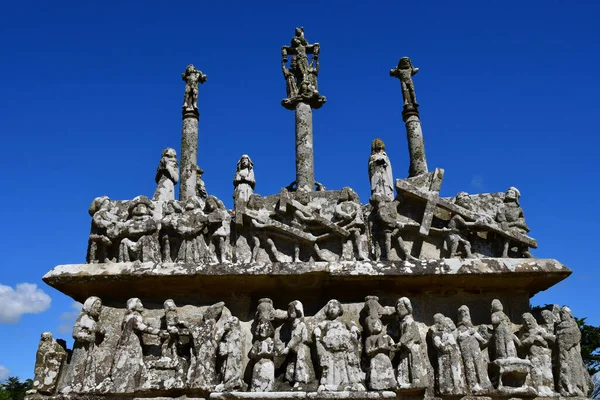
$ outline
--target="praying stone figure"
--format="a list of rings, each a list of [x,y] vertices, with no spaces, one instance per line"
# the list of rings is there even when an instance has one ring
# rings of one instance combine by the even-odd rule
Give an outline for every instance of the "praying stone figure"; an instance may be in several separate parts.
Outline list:
[[[34,372],[34,378],[31,392],[27,393],[38,393],[46,395],[52,395],[55,391],[62,367],[67,357],[67,353],[64,347],[54,340],[51,332],[43,332],[41,336],[36,356],[36,360]]]
[[[111,211],[111,202],[110,198],[105,196],[94,199],[89,209],[89,213],[92,218],[92,222],[91,231],[88,242],[88,250],[86,260],[87,263],[106,263],[112,261],[113,254],[113,250],[115,246],[115,238],[112,234],[113,228],[118,222],[118,217]]]
[[[271,322],[267,319],[260,319],[256,326],[255,335],[256,339],[253,344],[249,354],[250,359],[254,361],[250,390],[252,392],[268,392],[273,391],[273,387],[275,378],[275,368],[273,360],[275,354],[273,337],[274,335],[274,329]]]
[[[215,387],[215,391],[220,392],[240,391],[244,388],[242,365],[242,345],[240,321],[237,317],[231,316],[226,321],[223,328],[223,333],[218,346],[218,363],[220,372],[219,376],[221,383]]]
[[[121,233],[124,237],[121,242],[119,250],[119,262],[139,261],[144,262],[156,262],[160,261],[160,251],[157,234],[158,225],[151,215],[155,205],[145,196],[137,196],[130,202],[128,210],[129,217],[121,229]]]
[[[530,230],[526,223],[525,224],[524,214],[519,202],[520,194],[519,190],[515,187],[511,187],[505,192],[504,202],[497,212],[496,220],[500,225],[502,229],[522,234],[527,234]],[[503,247],[502,258],[509,258],[509,250],[511,250],[511,240],[505,237],[503,239]],[[525,245],[518,245],[518,253],[521,257],[528,258],[533,257],[529,251],[528,247],[522,247]]]
[[[433,316],[434,324],[430,329],[433,346],[437,354],[436,380],[438,393],[442,395],[461,395],[466,393],[461,354],[456,338],[456,333],[453,321],[442,314],[438,313]]]
[[[402,92],[404,100],[404,109],[416,109],[419,105],[416,99],[416,95],[414,85],[412,78],[420,69],[413,67],[411,60],[407,57],[402,57],[399,62],[397,67],[390,70],[390,76],[398,78],[401,83]]]
[[[357,259],[361,261],[368,259],[368,247],[365,221],[364,219],[362,205],[357,194],[350,188],[347,187],[342,190],[342,194],[334,210],[334,215],[336,219],[336,223],[351,234],[343,244],[342,259],[347,260],[353,260]]]
[[[493,328],[492,341],[492,345],[493,355],[492,360],[510,358],[517,358],[517,347],[520,343],[518,339],[511,330],[509,317],[503,312],[503,304],[497,299],[493,299],[491,307],[492,314],[491,316],[491,320]]]
[[[240,201],[246,203],[254,192],[255,183],[256,183],[254,175],[253,163],[248,155],[243,154],[237,164],[236,171],[233,183],[235,187],[233,197],[235,202]]]
[[[309,336],[308,329],[304,321],[304,312],[302,303],[296,300],[289,303],[287,313],[288,318],[282,329],[281,335],[285,346],[281,353],[285,356],[285,380],[291,383],[295,389],[300,389],[300,384],[306,384],[315,378],[315,374],[311,358],[311,353],[309,345]]]
[[[141,387],[147,377],[147,370],[143,360],[142,343],[142,334],[157,335],[164,339],[168,339],[169,335],[166,331],[162,331],[145,324],[142,316],[144,309],[142,302],[137,298],[131,298],[127,302],[125,315],[122,322],[122,332],[116,348],[111,371],[111,377],[115,393],[132,393]]]
[[[318,391],[364,391],[364,374],[360,368],[360,333],[358,328],[354,323],[348,328],[345,323],[338,320],[343,314],[341,303],[337,300],[330,300],[325,307],[326,320],[319,323],[313,333],[315,338],[317,353],[322,372]]]
[[[73,332],[74,344],[69,366],[65,381],[65,385],[70,389],[62,390],[67,393],[71,391],[76,393],[93,391],[97,385],[96,378],[96,346],[101,343],[106,332],[98,326],[98,320],[102,310],[102,303],[101,299],[95,296],[90,296],[84,303],[81,312],[74,325]]]
[[[182,80],[186,82],[184,97],[184,101],[183,108],[186,110],[198,110],[197,101],[198,103],[198,85],[206,82],[207,76],[200,71],[195,68],[193,64],[189,64],[186,68],[185,72],[182,75]]]
[[[373,206],[374,224],[374,236],[380,247],[382,254],[376,254],[376,260],[395,261],[399,259],[392,255],[392,249],[396,249],[399,257],[403,260],[415,260],[416,258],[410,254],[401,236],[401,232],[405,229],[406,224],[400,220],[400,215],[397,210],[398,202],[390,199],[377,192],[371,197],[370,201]],[[383,244],[383,249],[381,249],[381,244]]]
[[[205,312],[201,323],[190,328],[193,341],[193,358],[188,373],[188,383],[190,388],[200,388],[206,390],[213,390],[217,382],[217,351],[220,338],[220,334],[217,329],[217,322],[221,315],[225,304],[221,301],[207,308]]]
[[[390,200],[394,200],[394,186],[391,163],[385,151],[385,144],[381,139],[375,138],[372,143],[370,159],[369,157],[368,169],[371,187],[371,196],[377,193]]]
[[[489,378],[487,362],[482,352],[482,348],[487,345],[487,341],[474,327],[472,323],[469,309],[465,304],[458,309],[458,342],[462,355],[467,386],[470,393],[476,395],[481,395],[489,393],[492,389],[492,384]]]
[[[372,315],[368,315],[365,320],[367,331],[369,335],[365,341],[365,353],[369,360],[369,366],[366,379],[367,387],[371,390],[394,390],[397,386],[394,370],[390,358],[390,354],[394,347],[394,342],[391,337],[384,332],[384,327],[380,319]]]
[[[459,246],[462,246],[463,250],[463,256],[466,258],[474,258],[474,257],[471,251],[471,244],[464,234],[466,229],[473,226],[476,223],[470,222],[466,222],[462,216],[454,214],[448,224],[449,232],[447,236],[448,247],[451,258],[458,255]],[[465,192],[460,192],[456,195],[454,203],[459,206],[470,210],[471,208],[470,196]]]
[[[207,213],[209,233],[208,232],[209,241],[214,247],[214,254],[213,261],[215,262],[226,263],[231,261],[231,248],[230,244],[231,222],[231,216],[221,200],[212,195],[207,197],[205,207],[205,213]]]
[[[400,336],[395,346],[398,353],[399,361],[397,369],[397,379],[400,389],[422,388],[426,388],[429,382],[426,361],[426,355],[422,345],[422,341],[418,326],[414,319],[412,314],[413,310],[410,300],[406,296],[397,300],[395,307],[400,329]]]
[[[558,356],[559,372],[558,376],[557,387],[561,396],[578,396],[587,397],[588,393],[592,389],[591,380],[582,360],[581,353],[581,332],[571,311],[568,307],[563,306],[560,311],[560,321],[557,325],[556,330],[556,338],[558,346]]]
[[[520,339],[521,343],[521,348],[527,353],[527,359],[531,361],[532,365],[530,376],[532,386],[537,389],[539,396],[546,397],[553,397],[558,395],[554,390],[554,379],[552,369],[552,347],[556,338],[554,334],[549,334],[546,329],[538,325],[536,320],[531,313],[524,313],[522,317],[523,319],[523,333]]]
[[[162,153],[162,157],[158,166],[155,179],[157,186],[152,201],[167,201],[175,199],[174,185],[179,181],[179,170],[176,152],[173,148],[166,148]]]
[[[202,178],[202,176],[204,172],[198,165],[196,168],[196,195],[200,200],[202,207],[200,208],[204,208],[204,204],[207,197],[207,192],[205,184]]]

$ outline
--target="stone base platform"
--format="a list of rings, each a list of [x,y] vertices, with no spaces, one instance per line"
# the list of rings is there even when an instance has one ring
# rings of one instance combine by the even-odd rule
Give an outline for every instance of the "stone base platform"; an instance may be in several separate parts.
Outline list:
[[[522,313],[528,310],[530,297],[568,277],[572,271],[559,262],[551,259],[518,259],[484,258],[480,259],[447,259],[392,262],[322,262],[255,264],[189,264],[119,263],[59,265],[42,278],[49,285],[81,302],[92,295],[105,299],[104,304],[122,308],[129,297],[139,297],[147,307],[161,307],[164,300],[171,297],[179,304],[207,305],[222,301],[242,319],[253,315],[258,299],[269,296],[276,304],[285,305],[296,298],[303,302],[308,315],[316,312],[329,300],[334,298],[347,303],[362,302],[366,295],[379,295],[382,304],[392,305],[398,297],[405,296],[411,298],[417,316],[426,324],[437,311],[454,315],[461,304],[470,306],[473,319],[485,322],[489,319],[489,303],[496,297],[505,304],[505,312],[512,318],[519,318]]]

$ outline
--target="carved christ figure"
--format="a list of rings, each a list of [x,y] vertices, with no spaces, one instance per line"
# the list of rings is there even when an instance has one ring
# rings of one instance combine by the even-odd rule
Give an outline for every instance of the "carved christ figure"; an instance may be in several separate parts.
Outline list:
[[[185,72],[182,75],[182,80],[186,82],[184,97],[184,101],[183,108],[187,110],[197,110],[198,108],[197,104],[198,100],[198,85],[203,83],[207,81],[207,76],[200,71],[195,68],[193,64],[189,64],[186,68]]]
[[[402,57],[399,61],[398,66],[390,70],[390,76],[398,78],[401,83],[402,92],[404,100],[404,108],[417,108],[419,105],[416,100],[416,95],[414,85],[411,77],[416,74],[420,69],[413,67],[411,60],[407,57]]]

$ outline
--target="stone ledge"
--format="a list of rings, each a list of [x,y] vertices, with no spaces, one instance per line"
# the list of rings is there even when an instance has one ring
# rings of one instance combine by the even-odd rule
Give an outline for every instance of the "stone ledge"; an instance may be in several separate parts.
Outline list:
[[[138,297],[151,301],[162,301],[175,295],[182,301],[202,302],[223,299],[224,293],[250,297],[257,295],[264,297],[284,291],[291,293],[299,292],[308,297],[312,293],[344,293],[351,289],[364,295],[374,291],[398,293],[400,288],[416,293],[441,293],[462,290],[474,293],[518,291],[533,295],[554,285],[570,275],[572,271],[554,259],[515,259],[486,258],[482,259],[450,259],[395,262],[324,262],[253,264],[219,264],[211,265],[134,263],[81,264],[61,265],[48,272],[43,278],[46,283],[82,303],[91,294],[122,304],[130,297]]]
[[[366,391],[354,392],[349,391],[329,392],[308,392],[299,391],[295,392],[238,392],[212,393],[209,399],[220,400],[262,399],[312,399],[316,400],[325,399],[351,399],[355,400],[366,399],[389,399],[396,398],[396,393],[392,391],[370,392]]]

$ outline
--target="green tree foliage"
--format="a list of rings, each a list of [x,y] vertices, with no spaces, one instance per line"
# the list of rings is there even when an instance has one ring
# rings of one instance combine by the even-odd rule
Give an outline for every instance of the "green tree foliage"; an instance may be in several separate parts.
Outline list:
[[[23,400],[25,396],[27,390],[31,389],[33,382],[31,379],[28,379],[23,382],[20,381],[18,377],[9,377],[4,383],[0,384],[0,400]]]
[[[592,375],[600,371],[600,326],[587,325],[585,322],[586,318],[575,318],[582,333],[581,347],[582,357],[590,375]]]

